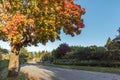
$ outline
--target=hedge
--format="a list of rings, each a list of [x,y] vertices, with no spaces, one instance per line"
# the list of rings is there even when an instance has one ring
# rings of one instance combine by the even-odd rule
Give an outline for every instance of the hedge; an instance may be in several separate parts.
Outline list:
[[[106,61],[80,61],[73,59],[59,59],[55,61],[54,60],[53,64],[66,65],[72,65],[85,66],[93,66],[106,67],[120,67],[120,62],[116,62],[112,61],[114,62]]]

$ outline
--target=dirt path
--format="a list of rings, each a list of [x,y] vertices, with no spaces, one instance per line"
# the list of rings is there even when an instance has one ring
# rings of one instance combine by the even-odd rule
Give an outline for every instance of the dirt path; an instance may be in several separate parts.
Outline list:
[[[32,76],[31,77],[30,76],[31,80],[120,80],[120,75],[116,74],[108,73],[95,72],[87,71],[80,70],[66,69],[58,68],[54,67],[50,67],[38,65],[25,65],[21,67],[21,71],[25,73],[30,73],[26,75]],[[32,78],[34,77],[35,79]]]

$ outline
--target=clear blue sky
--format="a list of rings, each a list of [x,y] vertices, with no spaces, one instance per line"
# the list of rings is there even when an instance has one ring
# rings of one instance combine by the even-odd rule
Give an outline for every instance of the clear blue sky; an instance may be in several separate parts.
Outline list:
[[[60,45],[58,44],[65,43],[66,43],[70,45],[75,45],[88,46],[93,45],[104,46],[108,37],[111,37],[111,39],[116,38],[114,37],[118,34],[116,30],[117,30],[119,26],[120,28],[120,0],[75,0],[76,3],[79,4],[86,9],[86,13],[87,14],[83,15],[84,23],[85,23],[85,27],[86,28],[82,29],[82,33],[79,35],[74,37],[68,36],[66,36],[63,32],[61,35],[61,39],[63,40],[59,41],[56,41],[53,43],[50,42],[45,45],[47,46],[44,46],[40,44],[39,43],[39,47],[33,47],[35,46],[29,47],[26,48],[30,51],[39,51],[46,50],[50,51],[54,49]],[[9,44],[10,43],[5,43],[1,41],[0,42],[0,46],[4,48],[10,49]]]

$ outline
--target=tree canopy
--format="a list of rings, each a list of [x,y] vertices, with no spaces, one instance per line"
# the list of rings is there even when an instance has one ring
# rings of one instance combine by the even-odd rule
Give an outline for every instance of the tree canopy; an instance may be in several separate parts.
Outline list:
[[[10,41],[11,45],[16,45],[20,47],[24,46],[37,45],[37,43],[40,43],[44,44],[49,41],[49,40],[53,42],[57,39],[61,40],[60,39],[60,36],[59,36],[61,28],[67,34],[71,34],[69,35],[74,36],[76,32],[76,34],[80,34],[81,30],[84,26],[83,21],[83,19],[81,19],[81,14],[82,16],[85,12],[85,10],[83,7],[82,9],[80,5],[74,3],[74,0],[1,0],[0,3],[0,39],[4,41]]]

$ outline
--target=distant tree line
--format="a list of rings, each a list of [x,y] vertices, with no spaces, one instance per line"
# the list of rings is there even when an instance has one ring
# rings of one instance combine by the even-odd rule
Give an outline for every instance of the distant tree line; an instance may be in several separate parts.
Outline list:
[[[106,61],[120,61],[120,43],[119,43],[115,41],[111,41],[110,43],[105,45],[106,46],[97,46],[95,45],[86,47],[80,46],[68,46],[68,45],[64,43],[62,44],[56,49],[51,52],[54,59],[66,59],[64,58],[71,59],[76,59],[81,61],[82,60],[93,60],[104,61],[108,60]]]
[[[0,47],[0,54],[8,54],[10,52],[6,49],[4,49]]]

